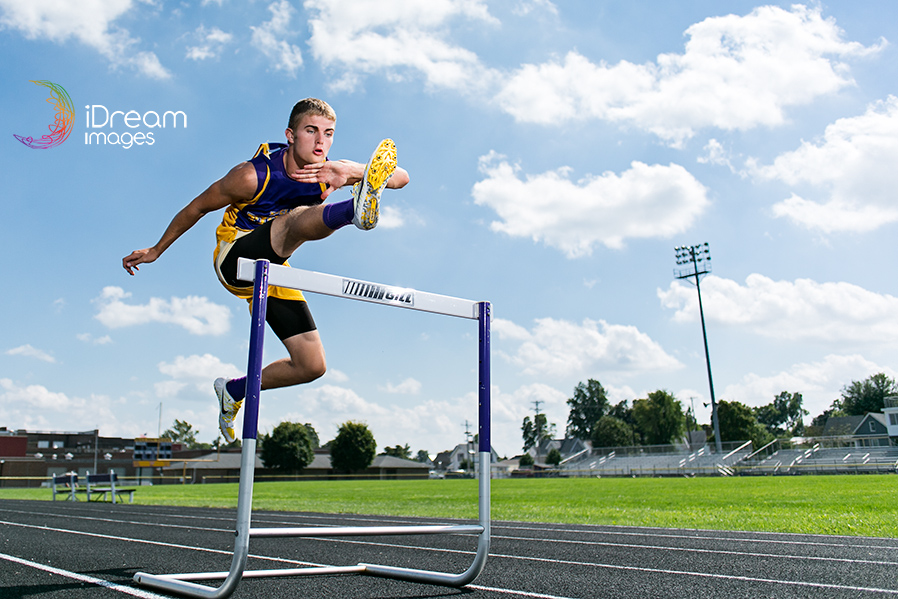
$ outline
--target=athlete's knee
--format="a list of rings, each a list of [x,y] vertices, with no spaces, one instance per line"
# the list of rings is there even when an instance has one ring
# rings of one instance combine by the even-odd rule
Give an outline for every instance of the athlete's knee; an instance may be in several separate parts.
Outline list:
[[[310,382],[322,377],[326,373],[327,369],[326,359],[322,351],[322,354],[314,359],[310,360],[306,367],[306,375],[308,379],[306,382]]]
[[[291,359],[295,379],[294,384],[301,384],[311,382],[323,376],[326,372],[327,368],[325,356],[323,351],[319,352],[307,352],[299,359]]]

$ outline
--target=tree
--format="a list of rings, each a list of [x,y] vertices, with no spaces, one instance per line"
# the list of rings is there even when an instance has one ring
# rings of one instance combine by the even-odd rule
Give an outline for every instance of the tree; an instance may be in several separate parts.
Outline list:
[[[311,423],[305,423],[304,426],[308,432],[311,444],[313,450],[320,448],[320,440],[319,436],[314,428]]]
[[[662,390],[651,392],[646,399],[638,399],[633,401],[633,416],[647,444],[668,444],[673,442],[682,435],[685,427],[685,417],[680,402],[669,392]]]
[[[542,413],[536,415],[532,421],[529,416],[525,417],[522,426],[522,434],[524,442],[523,450],[527,451],[531,448],[539,445],[542,441],[554,439],[556,427],[554,423],[548,423],[546,415]]]
[[[423,463],[427,463],[431,462],[429,454],[427,450],[421,449],[423,450],[418,450],[417,455],[416,453],[415,461]]]
[[[562,457],[560,451],[556,448],[552,448],[548,453],[546,459],[546,463],[553,466],[557,466],[562,462]]]
[[[376,442],[372,433],[366,424],[352,421],[347,421],[340,426],[337,435],[330,445],[332,467],[341,472],[350,473],[364,470],[371,464],[376,454]]]
[[[632,439],[627,443],[631,445],[640,445],[642,442],[642,436],[638,429],[638,425],[633,415],[633,409],[627,400],[623,400],[610,408],[607,415],[621,420],[630,427],[632,434]]]
[[[293,473],[299,472],[313,461],[314,455],[312,444],[312,438],[307,428],[303,424],[285,421],[277,425],[270,435],[268,434],[263,435],[260,443],[262,461],[267,468],[274,468]]]
[[[801,393],[791,393],[784,391],[775,397],[773,403],[753,409],[753,412],[758,422],[765,427],[773,436],[793,436],[803,434],[804,428],[803,417],[810,413],[802,408],[803,399]]]
[[[411,449],[409,445],[401,446],[398,444],[394,447],[386,446],[383,455],[387,455],[404,459],[410,459],[411,455]]]
[[[600,418],[593,430],[591,441],[594,448],[607,447],[616,447],[633,445],[633,429],[629,424],[617,417],[607,415]]]
[[[534,464],[534,458],[528,453],[524,453],[519,460],[519,464],[521,468],[531,468]]]
[[[840,408],[847,416],[863,415],[869,412],[882,412],[884,408],[884,398],[893,395],[898,395],[898,382],[882,373],[872,375],[863,381],[854,381],[849,385],[843,388],[841,398],[835,402],[834,407]]]
[[[597,421],[608,412],[609,404],[605,390],[599,382],[593,379],[589,379],[586,384],[581,382],[575,387],[573,397],[568,399],[567,403],[570,408],[566,432],[567,438],[575,438],[586,440],[591,438],[593,429]]]
[[[720,400],[718,404],[718,417],[721,441],[752,441],[755,448],[759,449],[771,441],[773,437],[764,426],[758,422],[752,409],[741,402]]]
[[[182,443],[186,449],[207,449],[213,446],[207,443],[199,443],[196,438],[199,431],[195,430],[190,423],[176,419],[171,427],[163,433],[163,437],[170,438],[173,443]]]

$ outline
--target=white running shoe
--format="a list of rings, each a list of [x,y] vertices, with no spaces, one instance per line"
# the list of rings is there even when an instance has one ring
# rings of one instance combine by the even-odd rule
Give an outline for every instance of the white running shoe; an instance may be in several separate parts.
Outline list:
[[[219,427],[226,443],[233,443],[236,439],[236,434],[234,428],[234,420],[242,405],[243,401],[235,401],[228,392],[226,387],[227,379],[223,378],[219,378],[214,381],[214,389],[219,401],[220,406],[219,419]]]
[[[377,147],[366,166],[362,180],[354,185],[352,189],[354,212],[352,222],[359,228],[365,230],[373,229],[376,225],[379,217],[379,208],[380,196],[394,172],[397,165],[397,154],[394,142],[390,139],[384,139]]]

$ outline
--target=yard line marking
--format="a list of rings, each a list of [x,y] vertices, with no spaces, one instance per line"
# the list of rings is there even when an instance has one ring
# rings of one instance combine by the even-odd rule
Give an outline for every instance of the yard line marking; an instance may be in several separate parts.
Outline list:
[[[1,553],[0,554],[0,559],[27,566],[53,574],[102,587],[144,599],[170,599],[165,596],[101,579],[61,569]]]

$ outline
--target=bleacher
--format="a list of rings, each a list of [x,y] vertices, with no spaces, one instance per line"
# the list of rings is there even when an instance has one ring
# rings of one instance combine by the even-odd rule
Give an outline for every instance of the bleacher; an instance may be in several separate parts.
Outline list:
[[[842,474],[898,472],[898,447],[869,446],[865,447],[823,447],[818,443],[809,448],[791,449],[779,449],[761,459],[745,465],[746,474]]]
[[[727,476],[735,473],[737,465],[752,453],[751,442],[729,443],[723,454],[714,453],[707,445],[693,451],[675,446],[609,448],[594,450],[562,465],[561,474],[565,476],[620,477],[684,476],[719,475]]]

